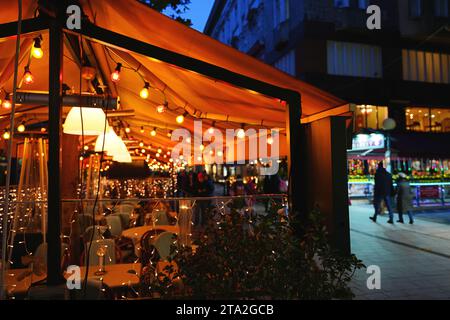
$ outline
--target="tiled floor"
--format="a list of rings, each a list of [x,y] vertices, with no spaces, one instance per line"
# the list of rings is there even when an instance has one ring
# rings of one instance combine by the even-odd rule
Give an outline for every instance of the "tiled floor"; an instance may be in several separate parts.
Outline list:
[[[360,204],[353,204],[350,208],[350,219],[352,252],[363,261],[366,266],[373,265],[379,266],[381,271],[381,289],[369,290],[366,285],[367,279],[370,275],[365,270],[359,270],[353,279],[351,285],[356,296],[355,299],[450,299],[450,225],[422,219],[417,215],[415,225],[397,224],[391,225],[386,223],[387,217],[381,215],[375,224],[368,217],[373,213],[373,209],[370,205]]]

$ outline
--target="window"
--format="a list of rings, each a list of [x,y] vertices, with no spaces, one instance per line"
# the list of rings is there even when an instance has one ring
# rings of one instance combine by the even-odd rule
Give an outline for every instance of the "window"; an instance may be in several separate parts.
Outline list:
[[[435,83],[450,83],[450,55],[448,54],[410,50],[404,49],[402,53],[403,79],[410,81],[417,81]]]
[[[449,0],[434,0],[434,13],[436,17],[449,17]]]
[[[354,118],[355,130],[358,131],[363,128],[378,129],[382,129],[382,125],[384,120],[388,117],[388,108],[384,106],[362,105],[357,105],[356,110],[354,114]]]
[[[275,62],[274,66],[278,69],[293,76],[297,75],[296,74],[296,69],[295,71],[296,66],[295,61],[295,50],[291,50],[291,51]]]
[[[406,109],[405,113],[406,119],[406,126],[407,130],[413,131],[424,132],[450,132],[450,109],[435,108],[423,107],[411,107]]]
[[[369,0],[358,0],[358,8],[361,9],[366,10],[369,6]]]
[[[350,0],[334,0],[334,6],[338,8],[345,8],[350,7]]]
[[[413,18],[414,18],[422,16],[422,1],[420,0],[409,0],[409,16]]]
[[[331,41],[327,41],[327,65],[328,73],[333,75],[354,76],[361,77],[382,78],[382,64],[381,47],[354,43]]]
[[[274,3],[274,12],[273,10],[274,18],[274,27],[276,27],[281,23],[289,19],[289,0],[275,0]]]

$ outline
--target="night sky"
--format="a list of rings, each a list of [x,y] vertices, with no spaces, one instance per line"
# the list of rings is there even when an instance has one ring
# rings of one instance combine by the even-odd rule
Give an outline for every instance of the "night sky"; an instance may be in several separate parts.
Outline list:
[[[210,12],[214,2],[214,0],[192,0],[189,6],[189,10],[184,14],[182,16],[186,18],[191,19],[193,24],[191,27],[201,32],[203,32],[204,27],[208,18]]]

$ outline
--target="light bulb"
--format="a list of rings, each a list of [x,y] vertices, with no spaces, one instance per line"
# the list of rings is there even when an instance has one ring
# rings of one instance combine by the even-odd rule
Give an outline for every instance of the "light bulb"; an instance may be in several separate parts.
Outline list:
[[[162,153],[162,149],[160,147],[157,151],[158,153]]]
[[[141,89],[140,93],[140,97],[143,99],[147,99],[149,96],[149,90],[148,90],[150,85],[149,84],[148,82],[145,82],[145,84],[143,88]]]
[[[142,125],[140,131],[142,133],[144,133],[144,127]]]
[[[40,38],[35,38],[31,53],[33,57],[37,59],[41,59],[43,56],[43,51],[41,47]]]
[[[273,140],[272,136],[269,136],[267,140],[267,142],[270,146],[271,145],[273,144]]]
[[[114,71],[114,72],[111,73],[111,80],[114,82],[118,82],[120,79],[120,73],[122,65],[121,63],[117,63],[116,67]]]
[[[184,115],[179,115],[176,117],[176,121],[178,124],[182,124],[184,121]]]
[[[48,130],[44,127],[43,127],[39,130],[43,133],[44,133]]]
[[[22,123],[17,127],[17,131],[20,132],[24,132],[25,130],[26,129],[24,124]]]
[[[10,99],[9,101],[9,96],[10,95],[6,96],[2,104],[2,106],[3,108],[8,110],[11,109],[12,105]]]
[[[139,144],[140,147],[142,148],[144,145],[145,144],[141,141]]]
[[[202,143],[199,148],[200,148],[201,152],[202,151],[206,148],[205,147]]]
[[[172,133],[170,130],[167,134],[167,135],[170,139],[172,135]]]
[[[245,137],[245,133],[244,129],[240,128],[241,129],[238,129],[237,133],[237,137],[240,139],[244,139]]]
[[[125,132],[128,133],[132,132],[131,131],[131,129],[129,126],[125,128]]]
[[[156,111],[159,113],[164,113],[166,109],[166,104],[161,104],[160,106],[159,104],[156,108]]]
[[[86,151],[89,149],[89,146],[85,145],[83,149]]]
[[[30,84],[34,82],[34,77],[31,72],[28,66],[26,66],[25,69],[23,77],[23,80],[25,84]]]
[[[211,126],[208,130],[209,134],[213,134],[214,132],[214,128],[212,127]]]
[[[10,139],[10,133],[7,131],[5,131],[3,135],[3,138],[6,140]]]
[[[154,128],[150,133],[151,136],[156,136],[156,128]]]
[[[217,156],[222,157],[223,156],[223,152],[219,150],[217,153]]]

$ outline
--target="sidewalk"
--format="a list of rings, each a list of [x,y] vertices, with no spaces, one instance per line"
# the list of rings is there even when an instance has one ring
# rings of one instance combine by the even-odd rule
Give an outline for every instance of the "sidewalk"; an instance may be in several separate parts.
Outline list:
[[[378,265],[381,270],[381,290],[369,290],[366,285],[367,278],[371,275],[364,269],[357,272],[352,281],[351,285],[356,296],[355,299],[450,299],[450,225],[433,222],[421,218],[422,215],[417,215],[415,224],[387,224],[387,215],[378,217],[377,224],[368,219],[373,213],[373,206],[360,204],[355,204],[350,207],[350,223],[352,252],[367,265]]]

